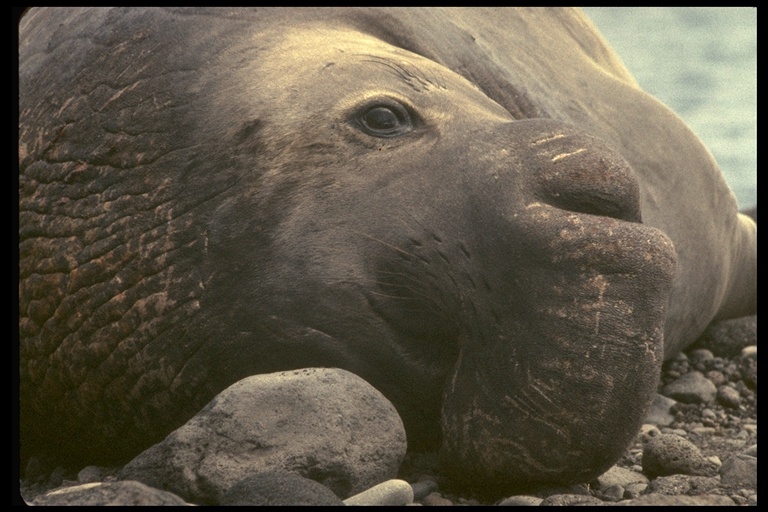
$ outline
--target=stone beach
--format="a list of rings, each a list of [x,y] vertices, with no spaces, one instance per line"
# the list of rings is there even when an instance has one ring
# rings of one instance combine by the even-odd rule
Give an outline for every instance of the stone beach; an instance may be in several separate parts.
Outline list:
[[[386,404],[380,404],[364,423],[380,420],[383,430],[391,433],[376,448],[377,435],[370,433],[350,441],[359,448],[361,441],[375,441],[363,451],[376,454],[358,467],[349,467],[349,475],[342,475],[336,463],[331,470],[315,469],[315,474],[301,475],[287,467],[279,469],[243,465],[242,453],[237,458],[240,481],[235,484],[225,478],[219,489],[211,477],[196,495],[181,497],[167,490],[175,487],[167,482],[155,484],[165,489],[150,488],[147,475],[152,467],[156,474],[159,462],[155,461],[136,472],[138,457],[128,465],[135,469],[94,467],[79,468],[47,467],[44,459],[31,459],[20,485],[21,496],[28,503],[44,505],[69,504],[177,505],[182,504],[229,504],[421,505],[425,506],[448,505],[757,505],[757,425],[756,316],[713,324],[693,347],[664,365],[658,396],[648,416],[649,421],[616,465],[593,481],[565,488],[542,489],[534,493],[501,497],[491,501],[473,496],[453,493],[450,484],[439,476],[435,453],[409,453],[403,456],[397,423],[387,419]],[[351,435],[364,424],[356,421],[365,414],[358,410],[356,420],[344,419]],[[358,481],[362,473],[369,482],[382,481],[377,485],[363,484],[353,488],[343,482]],[[337,391],[360,379],[335,381],[330,389]],[[329,488],[316,482],[331,473],[337,476]],[[378,403],[375,393],[359,400],[363,403]],[[221,474],[222,462],[210,459],[209,463]],[[403,459],[397,472],[389,460]],[[333,454],[345,451],[326,442]],[[183,468],[177,474],[188,475],[194,468]],[[307,395],[300,402],[312,404],[314,399]],[[316,371],[301,370],[290,374],[312,373]],[[309,430],[315,418],[305,420]],[[309,465],[320,469],[320,460]],[[324,457],[315,444],[311,449]],[[234,458],[229,447],[225,457]],[[330,397],[323,397],[323,403],[330,403]],[[361,460],[362,454],[351,458]]]

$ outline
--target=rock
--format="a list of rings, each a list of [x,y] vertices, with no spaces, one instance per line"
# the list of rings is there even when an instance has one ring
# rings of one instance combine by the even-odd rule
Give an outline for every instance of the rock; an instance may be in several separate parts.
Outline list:
[[[713,401],[716,395],[717,390],[714,384],[709,380],[699,371],[693,371],[683,375],[665,386],[662,390],[663,395],[683,403],[707,403]]]
[[[751,389],[756,389],[757,385],[757,362],[756,357],[750,357],[746,356],[741,358],[740,365],[740,372],[745,385]]]
[[[132,506],[136,505],[145,506],[183,506],[188,504],[178,496],[169,492],[153,488],[136,481],[120,481],[104,483],[90,483],[53,490],[32,500],[32,505],[59,506],[78,505],[76,506]]]
[[[102,481],[103,477],[102,471],[99,467],[95,466],[88,466],[79,471],[77,477],[77,481],[80,483],[89,483],[98,482]]]
[[[661,426],[669,426],[674,420],[674,415],[669,411],[677,402],[672,399],[657,393],[647,413],[644,422],[646,424],[651,424]]]
[[[597,478],[594,486],[598,491],[615,485],[619,485],[625,488],[628,484],[635,483],[639,483],[648,484],[649,480],[645,475],[619,466],[613,466],[608,470]]]
[[[644,474],[651,478],[668,475],[678,474],[708,476],[713,476],[718,469],[713,462],[705,458],[694,444],[684,438],[670,434],[658,434],[653,436],[649,436],[644,440],[642,464]]]
[[[674,475],[659,477],[650,482],[647,489],[647,493],[651,493],[667,495],[694,494],[704,494],[716,488],[720,485],[720,481],[717,477],[707,476],[697,476],[678,474]]]
[[[724,505],[728,506],[735,505],[734,501],[726,496],[716,495],[701,495],[697,496],[677,495],[653,495],[644,495],[634,499],[624,501],[614,504],[618,506],[717,506]]]
[[[756,359],[757,357],[757,346],[755,345],[749,345],[751,346],[744,347],[741,352],[741,357],[743,358],[747,358]]]
[[[743,454],[748,456],[757,457],[757,444],[755,444],[751,446],[744,450]]]
[[[511,496],[504,499],[498,503],[498,506],[539,506],[543,500],[542,498],[534,496],[524,495],[518,495],[514,496]]]
[[[453,504],[451,501],[445,498],[438,492],[433,492],[423,498],[422,503],[425,506],[452,506]]]
[[[742,349],[747,346],[756,345],[757,335],[757,322],[756,315],[733,319],[713,322],[692,346],[696,348],[705,348],[711,351],[715,355],[721,357],[733,357],[739,355]]]
[[[540,506],[582,506],[601,505],[604,503],[599,499],[589,495],[573,494],[557,494],[544,498],[540,504]]]
[[[431,480],[422,480],[411,485],[413,492],[413,499],[417,501],[421,500],[429,494],[438,490],[439,486],[435,481]]]
[[[717,401],[724,406],[732,408],[738,408],[741,403],[741,397],[739,393],[736,389],[731,386],[727,385],[723,385],[717,388]]]
[[[745,505],[747,504],[747,500],[746,498],[739,495],[731,495],[730,497],[734,502],[737,505]]]
[[[615,502],[622,500],[624,497],[625,490],[623,486],[616,484],[603,488],[600,492],[601,497],[606,501]]]
[[[688,354],[689,364],[693,366],[697,370],[702,371],[706,370],[705,366],[707,362],[713,360],[714,356],[712,352],[708,349],[704,348],[700,348],[691,350]]]
[[[57,466],[51,473],[48,482],[49,487],[57,487],[62,485],[65,479],[67,471],[63,466]]]
[[[627,499],[632,499],[636,498],[642,494],[647,488],[649,484],[643,483],[631,483],[626,485],[625,489],[624,498]]]
[[[413,491],[411,484],[403,480],[396,479],[392,479],[377,485],[360,493],[346,499],[343,503],[349,506],[359,506],[363,505],[378,506],[400,506],[412,503],[414,498]]]
[[[744,454],[736,454],[725,459],[720,469],[721,482],[726,485],[734,485],[756,487],[757,483],[757,458]]]
[[[717,370],[709,370],[704,374],[706,378],[712,382],[717,387],[727,383],[727,379],[721,371]]]
[[[280,506],[284,505],[299,506],[341,506],[345,504],[331,490],[319,483],[294,473],[260,473],[247,476],[225,492],[218,504],[223,505],[271,505]]]
[[[293,472],[321,483],[343,498],[363,491],[395,476],[406,451],[406,438],[402,422],[393,406],[382,394],[356,375],[339,369],[305,369],[294,371],[252,376],[235,383],[217,396],[197,415],[162,441],[133,459],[118,475],[123,479],[137,479],[155,487],[167,489],[195,503],[217,504],[227,490],[248,474]]]

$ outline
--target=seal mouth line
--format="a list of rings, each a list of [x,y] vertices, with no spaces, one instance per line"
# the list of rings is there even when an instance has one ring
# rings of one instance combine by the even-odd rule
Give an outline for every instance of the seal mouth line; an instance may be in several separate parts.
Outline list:
[[[575,151],[567,153],[563,153],[555,156],[551,158],[552,163],[562,159],[587,151],[587,149],[586,148],[582,148]]]

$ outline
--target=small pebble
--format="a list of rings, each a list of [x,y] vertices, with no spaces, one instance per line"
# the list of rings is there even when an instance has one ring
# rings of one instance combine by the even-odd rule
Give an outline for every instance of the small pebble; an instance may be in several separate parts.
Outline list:
[[[438,485],[435,481],[429,480],[421,480],[421,481],[411,484],[413,490],[414,500],[417,501],[421,500],[429,494],[438,490]]]
[[[727,407],[738,408],[741,403],[741,397],[739,393],[736,389],[731,386],[725,385],[721,385],[717,390],[717,401],[721,404]]]
[[[424,506],[452,506],[453,504],[451,501],[445,498],[438,492],[433,492],[428,495],[421,501]]]
[[[710,381],[699,371],[693,371],[683,375],[677,379],[664,386],[662,390],[663,395],[683,403],[708,403],[714,400],[716,395],[717,390],[714,384]]]
[[[720,482],[719,478],[712,476],[698,476],[679,474],[657,477],[649,483],[646,494],[678,495],[681,494],[700,494],[707,493],[715,489],[719,486]]]
[[[664,429],[662,432],[665,434],[669,434],[678,436],[684,438],[688,436],[688,431],[684,429]]]
[[[604,500],[608,501],[615,502],[619,501],[624,498],[625,488],[620,485],[616,484],[611,486],[610,486],[601,491],[601,494]]]
[[[635,483],[631,483],[626,485],[624,495],[624,499],[630,499],[636,498],[639,496],[647,489],[648,485],[647,483],[642,483],[639,482]]]
[[[659,394],[657,394],[652,403],[645,417],[644,423],[663,426],[667,426],[674,421],[674,416],[670,413],[670,409],[678,402],[672,399]]]
[[[511,496],[504,499],[498,503],[498,506],[538,506],[542,503],[543,499],[539,497],[526,495],[518,495],[514,496]]]
[[[87,483],[100,482],[103,478],[101,470],[96,466],[87,466],[80,471],[77,476],[78,483]]]
[[[711,370],[705,373],[705,377],[712,382],[717,386],[721,386],[727,382],[726,378],[721,371],[715,370]]]
[[[743,357],[756,359],[757,357],[757,347],[756,345],[752,345],[750,346],[744,347],[741,352],[741,356]]]
[[[393,479],[384,482],[358,494],[343,500],[344,504],[348,506],[368,505],[381,506],[402,506],[413,502],[413,489],[410,483],[403,480]]]
[[[696,349],[691,351],[688,355],[689,359],[689,363],[698,370],[703,371],[707,362],[712,360],[714,358],[713,354],[710,350],[706,349]]]
[[[738,454],[727,457],[720,468],[721,482],[726,485],[742,485],[757,486],[757,458],[742,454]]]
[[[48,481],[48,485],[51,487],[57,487],[61,485],[64,480],[66,474],[66,470],[61,466],[57,466],[52,472]]]
[[[599,499],[590,495],[572,494],[556,494],[546,498],[541,502],[540,506],[573,506],[596,505],[601,505],[604,503]]]

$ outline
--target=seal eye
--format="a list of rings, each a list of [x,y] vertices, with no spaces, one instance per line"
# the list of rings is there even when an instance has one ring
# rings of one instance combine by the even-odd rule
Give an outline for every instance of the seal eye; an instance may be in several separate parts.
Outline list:
[[[395,137],[408,133],[412,128],[411,118],[407,110],[401,104],[385,104],[377,103],[362,110],[357,117],[358,122],[362,130],[369,135],[376,137],[386,138]]]

